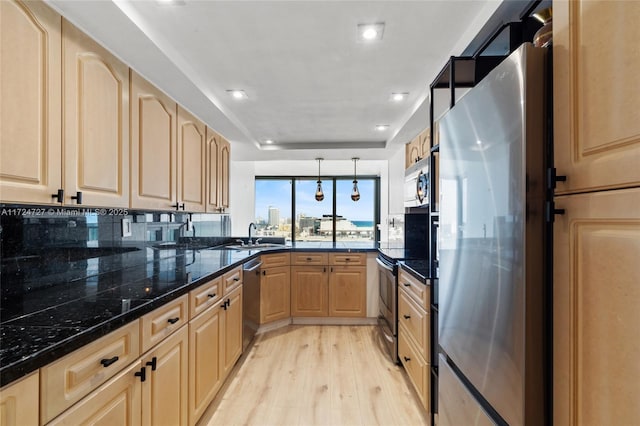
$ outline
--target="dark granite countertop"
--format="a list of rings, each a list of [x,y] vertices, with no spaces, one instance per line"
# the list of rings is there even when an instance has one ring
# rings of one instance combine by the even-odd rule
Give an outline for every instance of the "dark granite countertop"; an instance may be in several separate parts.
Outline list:
[[[412,259],[426,259],[427,256],[424,249],[416,249],[406,248],[402,245],[379,245],[378,252],[392,261],[398,261]]]
[[[421,282],[428,285],[429,283],[430,273],[429,262],[426,260],[404,260],[399,263],[402,270],[406,271]]]
[[[85,345],[204,283],[261,254],[284,251],[328,251],[368,252],[377,250],[373,243],[345,242],[300,242],[281,248],[246,250],[234,250],[222,247],[207,248],[197,244],[156,246],[62,249],[52,253],[37,253],[17,258],[3,258],[1,276],[3,292],[0,308],[0,387],[5,385]]]

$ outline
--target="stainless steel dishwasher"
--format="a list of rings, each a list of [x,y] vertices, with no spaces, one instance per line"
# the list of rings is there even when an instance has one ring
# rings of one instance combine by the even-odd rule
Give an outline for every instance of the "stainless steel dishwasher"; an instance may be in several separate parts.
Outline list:
[[[259,257],[243,264],[243,352],[249,345],[253,339],[259,326],[260,304],[260,270],[262,263]]]

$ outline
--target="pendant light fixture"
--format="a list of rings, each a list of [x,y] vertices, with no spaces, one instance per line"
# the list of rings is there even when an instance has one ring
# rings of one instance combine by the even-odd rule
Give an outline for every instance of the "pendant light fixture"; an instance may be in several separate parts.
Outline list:
[[[355,202],[359,200],[360,199],[360,195],[359,190],[357,184],[358,183],[357,179],[356,164],[359,159],[359,158],[355,157],[351,159],[354,161],[354,174],[353,187],[351,195],[351,199]]]
[[[320,161],[324,160],[322,159],[324,158],[315,158],[318,162],[318,174],[317,187],[316,191],[315,196],[316,201],[320,202],[324,199],[324,195],[321,184],[322,183],[320,177]]]

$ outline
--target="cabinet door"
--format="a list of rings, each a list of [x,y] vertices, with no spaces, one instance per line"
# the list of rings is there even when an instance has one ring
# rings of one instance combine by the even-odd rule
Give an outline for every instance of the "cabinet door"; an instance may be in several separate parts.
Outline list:
[[[0,46],[2,58],[0,62],[0,83],[1,87],[0,106],[0,200],[4,202],[56,203],[52,196],[61,186],[61,17],[42,2],[0,1]]]
[[[419,148],[421,158],[427,158],[430,154],[431,150],[430,137],[430,128],[427,128],[419,135],[420,149]]]
[[[342,266],[332,266],[329,278],[329,316],[342,317],[366,317],[366,267]]]
[[[189,322],[189,424],[194,426],[215,396],[222,383],[222,363],[220,359],[220,352],[224,345],[224,337],[223,322],[224,312],[220,302]]]
[[[261,296],[260,323],[262,324],[281,319],[290,317],[290,270],[289,266],[282,266],[280,267],[274,267],[262,270],[261,283]]]
[[[410,142],[406,144],[405,149],[405,168],[409,168],[419,160],[420,154],[420,148],[419,135]]]
[[[221,210],[220,202],[221,198],[220,191],[220,183],[219,179],[220,173],[222,141],[221,136],[211,129],[207,127],[206,129],[207,151],[207,178],[206,189],[207,193],[206,200],[206,210],[209,212],[220,212]]]
[[[177,137],[178,151],[177,157],[178,163],[177,175],[178,179],[178,202],[185,205],[185,210],[189,211],[204,212],[206,193],[205,189],[206,169],[206,136],[204,124],[178,105],[178,133]]]
[[[640,122],[638,114],[640,110],[640,85],[637,80],[637,74],[640,67],[640,56],[637,52],[637,44],[640,39],[640,26],[636,25],[640,13],[640,2],[634,1],[558,1],[554,2],[553,18],[554,106],[554,156],[558,174],[567,176],[566,182],[558,182],[557,194],[597,189],[608,189],[640,185]]]
[[[176,158],[177,153],[176,144],[176,103],[162,92],[131,70],[131,163],[131,208],[171,210],[177,199]]]
[[[82,204],[92,205],[129,207],[129,68],[90,38],[67,21],[63,19],[64,109],[64,148],[65,162],[63,187],[65,191],[65,204],[77,204],[70,197],[82,192]]]
[[[326,266],[291,266],[291,316],[298,317],[323,317],[328,316],[328,274]]]
[[[230,173],[229,166],[230,168],[230,146],[229,142],[222,138],[222,143],[220,157],[221,161],[219,171],[219,175],[218,179],[220,183],[220,206],[223,210],[229,208],[229,195]]]
[[[554,328],[553,332],[554,366],[554,424],[572,425],[637,424],[640,419],[640,406],[637,399],[640,394],[640,342],[638,338],[640,281],[640,189],[634,189],[556,197],[556,207],[565,210],[566,214],[556,217],[554,225]]]
[[[7,426],[38,425],[38,410],[33,408],[39,406],[39,376],[37,371],[24,378],[7,386],[0,390],[0,425]]]
[[[187,405],[188,399],[188,343],[189,331],[186,325],[173,335],[165,340],[143,357],[143,364],[146,368],[147,380],[142,386],[142,424],[147,426],[156,425],[169,425],[174,426],[187,425],[188,417]]]
[[[242,306],[242,287],[235,290],[225,298],[227,305],[224,320],[224,350],[221,355],[223,377],[226,377],[242,353],[242,335],[243,329]]]
[[[47,425],[64,425],[73,426],[83,424],[83,425],[110,426],[114,425],[133,426],[141,425],[141,388],[144,383],[134,374],[140,370],[140,361],[132,364],[111,380],[99,388],[49,423]]]

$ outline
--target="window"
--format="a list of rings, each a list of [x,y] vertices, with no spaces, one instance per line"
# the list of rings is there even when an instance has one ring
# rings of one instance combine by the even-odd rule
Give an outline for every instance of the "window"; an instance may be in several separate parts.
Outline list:
[[[352,241],[373,242],[377,240],[376,226],[379,222],[379,177],[358,177],[358,185],[361,198],[358,202],[351,201],[352,178],[336,177],[322,177],[322,184],[324,199],[318,203],[315,198],[317,177],[256,177],[255,192],[255,220],[258,230],[256,235],[284,237],[286,241]]]

